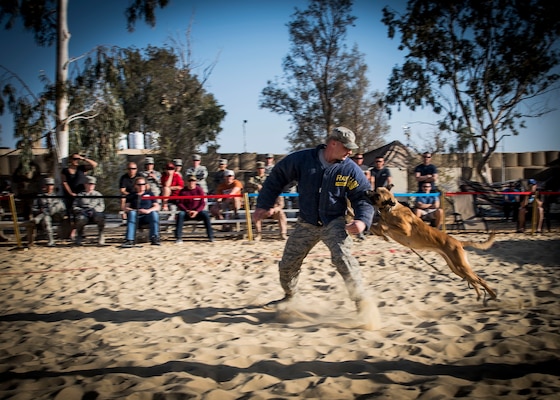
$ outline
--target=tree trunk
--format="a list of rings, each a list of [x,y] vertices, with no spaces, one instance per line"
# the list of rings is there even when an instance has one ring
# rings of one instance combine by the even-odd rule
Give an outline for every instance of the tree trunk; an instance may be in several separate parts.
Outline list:
[[[58,18],[56,72],[56,134],[57,142],[55,145],[58,167],[55,171],[58,172],[61,164],[67,161],[69,150],[69,137],[67,120],[68,116],[68,97],[66,87],[68,75],[69,59],[69,49],[70,34],[68,30],[67,17],[68,0],[58,0]]]

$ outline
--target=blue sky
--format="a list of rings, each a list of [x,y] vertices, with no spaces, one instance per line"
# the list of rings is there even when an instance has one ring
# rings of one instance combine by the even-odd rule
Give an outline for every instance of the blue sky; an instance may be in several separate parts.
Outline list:
[[[135,32],[127,33],[124,11],[129,1],[89,0],[69,0],[70,57],[79,57],[99,44],[143,48],[149,44],[157,46],[168,43],[171,37],[185,41],[185,32],[192,18],[193,22],[190,37],[194,61],[203,66],[217,62],[206,88],[217,98],[227,113],[218,141],[223,153],[247,152],[267,153],[286,153],[289,145],[284,139],[289,130],[289,119],[258,107],[259,96],[267,81],[282,75],[281,63],[290,46],[287,27],[295,8],[305,9],[308,3],[304,0],[172,0],[165,9],[157,11],[156,28],[150,28],[142,22],[137,23]],[[355,27],[349,29],[347,45],[351,47],[356,42],[368,66],[371,89],[384,91],[392,68],[403,62],[403,53],[397,50],[398,41],[388,39],[386,28],[380,21],[382,8],[389,2],[395,9],[403,1],[354,0],[353,14],[358,17]],[[42,86],[38,77],[42,69],[50,80],[54,79],[55,48],[41,48],[35,45],[32,34],[24,31],[21,25],[9,31],[0,30],[0,64],[19,74],[33,90],[40,91]],[[557,93],[546,100],[557,110],[537,120],[528,120],[528,127],[517,137],[508,137],[505,142],[505,152],[560,150],[560,97]],[[428,111],[412,112],[405,108],[399,112],[395,111],[389,122],[391,129],[386,141],[399,140],[406,144],[402,126],[410,125],[412,141],[421,147],[435,129],[431,126],[438,118]],[[1,146],[13,147],[14,143],[9,115],[0,118],[2,126]]]

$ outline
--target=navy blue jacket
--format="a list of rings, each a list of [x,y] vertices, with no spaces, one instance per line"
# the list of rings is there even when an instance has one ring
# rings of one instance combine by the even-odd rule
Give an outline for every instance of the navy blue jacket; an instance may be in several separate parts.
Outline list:
[[[317,226],[329,224],[332,220],[345,215],[347,207],[347,198],[350,202],[355,214],[355,219],[363,221],[368,230],[371,224],[374,211],[373,207],[365,198],[364,192],[372,187],[360,167],[352,160],[348,158],[324,168],[319,158],[319,150],[324,149],[326,145],[321,145],[316,148],[298,151],[290,154],[277,163],[264,183],[257,199],[257,208],[269,209],[273,207],[276,199],[286,185],[293,181],[297,181],[299,196],[299,216],[303,221]]]

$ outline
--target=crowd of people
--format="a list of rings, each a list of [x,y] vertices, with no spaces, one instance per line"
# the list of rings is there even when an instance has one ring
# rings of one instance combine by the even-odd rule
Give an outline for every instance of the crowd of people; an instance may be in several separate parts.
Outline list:
[[[120,213],[126,232],[122,248],[135,247],[137,230],[145,226],[149,228],[149,240],[152,245],[160,245],[160,211],[171,211],[169,219],[175,222],[174,236],[177,244],[183,244],[183,226],[186,221],[199,221],[204,224],[209,242],[215,241],[212,220],[224,220],[239,219],[242,202],[241,193],[253,193],[259,196],[251,198],[251,209],[257,209],[254,220],[257,241],[262,239],[262,198],[266,199],[266,217],[277,221],[279,238],[288,240],[288,216],[285,209],[291,209],[295,199],[280,195],[297,191],[299,204],[309,200],[302,182],[307,182],[305,170],[292,167],[279,178],[277,172],[286,167],[287,160],[275,165],[274,155],[269,153],[261,160],[256,162],[254,172],[245,182],[237,178],[233,169],[228,169],[228,160],[219,158],[217,170],[210,174],[200,154],[193,154],[189,166],[183,171],[183,159],[174,159],[165,163],[163,172],[156,170],[154,157],[146,156],[141,170],[135,161],[126,163],[126,172],[119,177]],[[84,229],[86,225],[97,225],[98,233],[97,244],[105,244],[105,196],[96,190],[97,178],[93,175],[98,162],[74,152],[68,159],[68,166],[61,170],[61,197],[56,191],[54,178],[48,176],[42,183],[40,193],[27,199],[25,212],[29,217],[28,242],[32,243],[34,234],[39,228],[46,234],[48,247],[56,246],[53,223],[58,223],[62,228],[60,238],[73,240],[77,246],[84,243]],[[438,194],[438,169],[431,161],[432,153],[422,153],[422,162],[414,168],[414,176],[418,185],[418,193],[411,207],[415,215],[438,229],[442,227],[444,215]],[[332,143],[352,144],[342,159],[351,161],[360,173],[359,177],[351,176],[364,188],[374,190],[379,187],[392,187],[393,181],[390,169],[386,167],[384,156],[378,155],[373,160],[374,166],[364,165],[364,154],[358,152],[353,155],[354,145],[343,134],[353,135],[350,130],[341,127],[339,131],[333,131],[324,145],[328,149]],[[523,189],[512,183],[505,191],[503,207],[504,219],[516,222],[518,232],[523,232],[533,206],[537,204],[537,232],[541,232],[544,216],[543,203],[537,194],[537,182],[530,178],[527,189],[531,195],[516,194]],[[335,157],[334,161],[320,159],[323,170],[333,163],[337,165],[342,161]],[[304,220],[308,217],[305,205],[299,205],[299,218]],[[273,185],[276,195],[272,204],[267,187]],[[331,187],[320,188],[328,191],[341,185],[337,182],[330,182]],[[207,194],[223,195],[209,201],[205,198]],[[364,229],[357,229],[356,236],[363,239]],[[230,225],[222,224],[222,231],[232,230]],[[332,203],[320,207],[333,208]],[[313,205],[320,200],[312,198]],[[153,199],[163,195],[164,199]]]

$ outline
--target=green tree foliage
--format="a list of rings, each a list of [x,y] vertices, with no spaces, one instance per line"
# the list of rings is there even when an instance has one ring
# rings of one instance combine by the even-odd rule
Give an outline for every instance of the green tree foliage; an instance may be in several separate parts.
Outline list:
[[[166,159],[185,158],[198,151],[202,145],[212,145],[217,146],[216,139],[221,130],[220,125],[226,114],[213,95],[207,92],[198,77],[186,66],[180,63],[178,55],[171,49],[151,46],[143,50],[131,48],[125,49],[106,49],[100,48],[96,54],[86,59],[84,68],[78,77],[72,80],[71,96],[76,95],[79,101],[70,101],[80,110],[90,109],[95,118],[80,118],[76,123],[71,125],[72,137],[84,146],[97,145],[101,142],[111,146],[114,151],[119,136],[126,126],[126,131],[157,132],[159,136],[159,144],[162,155]]]
[[[55,123],[57,147],[57,163],[55,167],[59,167],[58,162],[63,160],[67,157],[69,149],[68,130],[68,122],[73,118],[68,113],[69,105],[67,89],[68,69],[70,61],[68,57],[68,49],[70,34],[68,30],[67,11],[69,0],[6,0],[0,2],[0,22],[6,21],[5,29],[13,28],[17,20],[21,19],[26,30],[32,32],[38,45],[50,47],[56,42],[57,61],[56,70],[56,83],[54,88],[55,98]],[[143,17],[145,22],[151,26],[155,25],[155,8],[167,6],[168,0],[130,0],[126,15],[129,31],[133,30],[136,21]],[[26,136],[22,142],[23,151],[30,150],[33,139],[33,132],[29,132],[30,136]],[[0,112],[3,111],[4,105],[0,100]],[[26,129],[22,129],[24,135],[28,134]]]
[[[550,110],[535,107],[535,98],[558,88],[558,67],[559,59],[558,40],[560,29],[560,3],[554,0],[496,0],[483,2],[476,0],[409,0],[405,15],[399,15],[387,6],[383,11],[383,21],[387,26],[390,39],[400,34],[400,49],[407,51],[404,64],[394,68],[389,81],[387,103],[407,106],[414,111],[418,107],[429,107],[442,117],[439,123],[439,129],[454,132],[457,136],[457,150],[464,151],[470,145],[478,156],[475,168],[479,178],[486,182],[489,178],[486,172],[488,160],[505,134],[518,135],[526,118],[539,116]]]
[[[348,27],[353,26],[356,17],[350,15],[352,4],[351,0],[310,0],[307,10],[296,9],[292,21],[288,24],[291,43],[290,53],[283,60],[284,75],[282,79],[276,78],[274,82],[269,81],[261,93],[260,107],[268,109],[275,113],[290,115],[293,130],[286,137],[294,150],[314,146],[323,141],[330,130],[337,125],[345,125],[354,131],[361,146],[365,149],[380,144],[382,135],[389,131],[382,108],[378,104],[378,100],[382,97],[379,93],[367,94],[369,83],[365,75],[367,68],[363,60],[363,56],[356,47],[348,51],[344,42]]]

